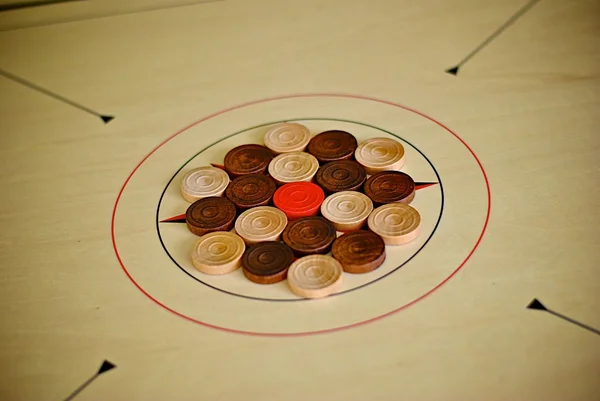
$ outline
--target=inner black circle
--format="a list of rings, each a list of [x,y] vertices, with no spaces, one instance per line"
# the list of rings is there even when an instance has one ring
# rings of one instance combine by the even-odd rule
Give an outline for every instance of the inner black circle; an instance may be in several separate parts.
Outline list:
[[[390,135],[405,143],[416,151],[426,160],[433,170],[438,182],[441,194],[441,199],[440,212],[435,225],[431,233],[420,248],[409,258],[401,264],[384,275],[362,285],[340,292],[330,295],[329,297],[341,296],[375,283],[392,274],[409,262],[420,253],[429,242],[437,230],[439,226],[444,210],[444,192],[441,178],[436,168],[427,156],[418,148],[408,141],[394,133],[372,125],[364,123],[342,119],[328,118],[299,118],[295,119],[289,119],[270,122],[251,127],[228,135],[207,146],[196,153],[183,164],[173,175],[166,184],[162,192],[157,205],[156,216],[156,228],[158,237],[162,247],[168,256],[172,261],[180,270],[191,278],[203,284],[208,287],[223,293],[243,298],[257,301],[274,302],[307,302],[312,300],[307,298],[291,299],[278,299],[255,297],[226,290],[214,286],[194,276],[183,268],[168,251],[163,241],[160,229],[160,208],[165,194],[169,186],[182,169],[200,154],[223,141],[251,130],[275,124],[296,121],[325,121],[342,122],[372,128]]]

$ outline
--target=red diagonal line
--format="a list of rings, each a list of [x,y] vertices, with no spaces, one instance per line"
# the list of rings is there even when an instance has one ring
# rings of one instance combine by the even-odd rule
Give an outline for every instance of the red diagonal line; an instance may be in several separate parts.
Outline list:
[[[165,219],[164,219],[159,222],[185,222],[186,220],[186,215],[185,213],[180,215],[175,216]]]
[[[418,190],[426,188],[430,186],[436,185],[439,183],[435,182],[416,182],[415,185],[415,190]]]
[[[222,165],[214,163],[211,163],[211,166],[221,169],[225,171],[225,167]]]

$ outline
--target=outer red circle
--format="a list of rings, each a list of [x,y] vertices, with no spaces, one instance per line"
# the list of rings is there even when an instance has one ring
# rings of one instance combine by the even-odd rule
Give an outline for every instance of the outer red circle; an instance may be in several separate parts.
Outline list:
[[[134,285],[146,296],[152,301],[166,310],[186,320],[214,329],[230,333],[267,337],[294,337],[330,333],[357,327],[383,319],[411,306],[424,299],[440,288],[462,269],[480,244],[487,229],[491,212],[491,192],[488,178],[484,168],[476,154],[463,139],[442,123],[416,110],[397,103],[372,97],[358,95],[334,93],[309,93],[286,95],[255,100],[234,106],[209,115],[193,123],[173,134],[155,147],[141,160],[129,175],[122,186],[116,198],[111,217],[111,238],[116,257],[124,272]],[[487,195],[487,209],[485,221],[478,239],[464,260],[448,277],[424,294],[397,308],[382,315],[344,326],[309,332],[285,333],[262,333],[225,328],[207,323],[190,317],[178,312],[156,299],[142,288],[140,284],[133,278],[125,266],[119,254],[116,242],[115,231],[115,219],[118,205],[121,197],[127,185],[135,173],[147,159],[166,143],[190,128],[215,117],[237,109],[253,105],[272,101],[308,97],[327,97],[357,99],[371,101],[384,104],[403,109],[421,116],[440,126],[462,143],[474,158],[482,173],[486,187]]]
[[[285,184],[276,190],[273,199],[274,205],[285,213],[289,220],[293,220],[305,217],[314,216],[318,214],[321,205],[325,199],[325,195],[322,189],[316,184],[308,182],[295,182]],[[292,199],[293,194],[298,192],[305,194],[308,199],[300,201]]]

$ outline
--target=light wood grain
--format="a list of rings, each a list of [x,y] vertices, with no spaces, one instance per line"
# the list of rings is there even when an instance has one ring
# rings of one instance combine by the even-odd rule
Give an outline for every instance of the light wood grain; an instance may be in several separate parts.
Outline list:
[[[428,0],[417,2],[390,0],[227,1],[116,16],[48,25],[26,29],[51,15],[38,8],[0,16],[0,68],[116,119],[109,123],[0,77],[0,267],[0,362],[0,398],[8,400],[64,399],[109,359],[118,367],[95,380],[76,400],[414,400],[593,400],[600,394],[600,337],[545,313],[525,309],[535,296],[548,307],[599,328],[600,283],[598,279],[600,228],[598,177],[600,170],[600,117],[599,2],[543,0],[452,76],[445,73],[520,8],[525,1]],[[207,115],[255,99],[306,92],[336,92],[372,96],[407,105],[432,116],[459,134],[478,155],[490,181],[492,205],[489,226],[479,247],[463,268],[434,294],[400,312],[358,328],[314,336],[275,338],[228,333],[190,322],[166,311],[141,293],[125,275],[112,249],[110,225],[114,202],[123,183],[139,161],[168,136]],[[153,217],[159,193],[173,173],[194,151],[238,129],[278,119],[332,116],[369,122],[410,136],[435,156],[448,196],[439,229],[423,252],[391,276],[352,296],[370,300],[341,311],[335,297],[289,306],[285,303],[272,304],[272,313],[282,317],[292,308],[304,317],[289,324],[297,331],[338,319],[347,323],[364,319],[369,308],[405,297],[412,300],[437,283],[438,259],[462,260],[477,238],[473,229],[482,227],[482,178],[467,150],[437,142],[439,127],[415,116],[400,121],[392,109],[367,103],[336,103],[335,99],[315,99],[313,115],[302,115],[295,102],[283,102],[222,117],[156,153],[132,180],[117,218],[125,264],[138,257],[145,261],[138,270],[171,305],[188,305],[201,314],[212,306],[193,304],[190,292],[208,289],[179,271],[159,247]],[[270,324],[269,315],[240,311],[241,306],[261,303],[228,298],[226,314],[215,311],[211,321],[242,327]],[[412,205],[423,208],[438,189],[419,190]],[[406,168],[416,168],[412,158],[407,158]],[[398,288],[405,274],[412,280]],[[472,211],[457,215],[459,207]]]

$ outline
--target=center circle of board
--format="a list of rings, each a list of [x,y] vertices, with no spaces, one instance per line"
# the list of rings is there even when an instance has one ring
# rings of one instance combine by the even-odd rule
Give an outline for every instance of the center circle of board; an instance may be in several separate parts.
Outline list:
[[[415,148],[415,149],[425,157],[431,166],[435,169],[427,157],[419,150]],[[381,130],[391,135],[396,136],[396,135],[387,131],[383,130],[379,128],[373,127],[373,128]],[[352,121],[340,120],[339,121],[344,121],[354,123],[361,125],[370,126],[361,123],[357,123]],[[330,119],[326,119],[316,118],[313,120],[328,120]],[[257,299],[261,299],[262,298],[248,297],[247,298]],[[408,144],[414,148],[414,145],[413,145],[409,143]],[[159,201],[159,206],[160,208],[161,201]],[[419,251],[423,248],[421,246],[418,251]],[[439,179],[439,176],[436,171],[436,175],[438,176]],[[168,252],[166,253],[169,253],[167,249],[164,250]],[[339,120],[334,119],[332,120],[337,121]],[[404,141],[404,139],[400,138],[398,139],[400,139]],[[200,153],[203,151],[200,151],[196,156]],[[215,288],[215,289],[220,290],[219,288]],[[170,183],[172,180],[172,179],[168,182]],[[159,231],[159,237],[160,235],[160,229]],[[178,265],[179,265],[176,261],[175,263]],[[197,281],[201,281],[202,283],[202,279]],[[241,131],[239,133],[243,132],[245,131]],[[268,124],[273,124],[274,123],[270,123]],[[312,120],[314,119],[310,119],[308,120]],[[263,125],[263,126],[267,125],[267,124]],[[162,201],[162,197],[161,195],[161,199]],[[402,266],[398,266],[398,268],[400,267]],[[240,294],[240,296],[244,296],[242,295]],[[212,146],[211,144],[209,147]],[[257,127],[252,127],[255,128]],[[191,160],[194,158],[190,159]],[[235,295],[237,294],[232,294]]]

